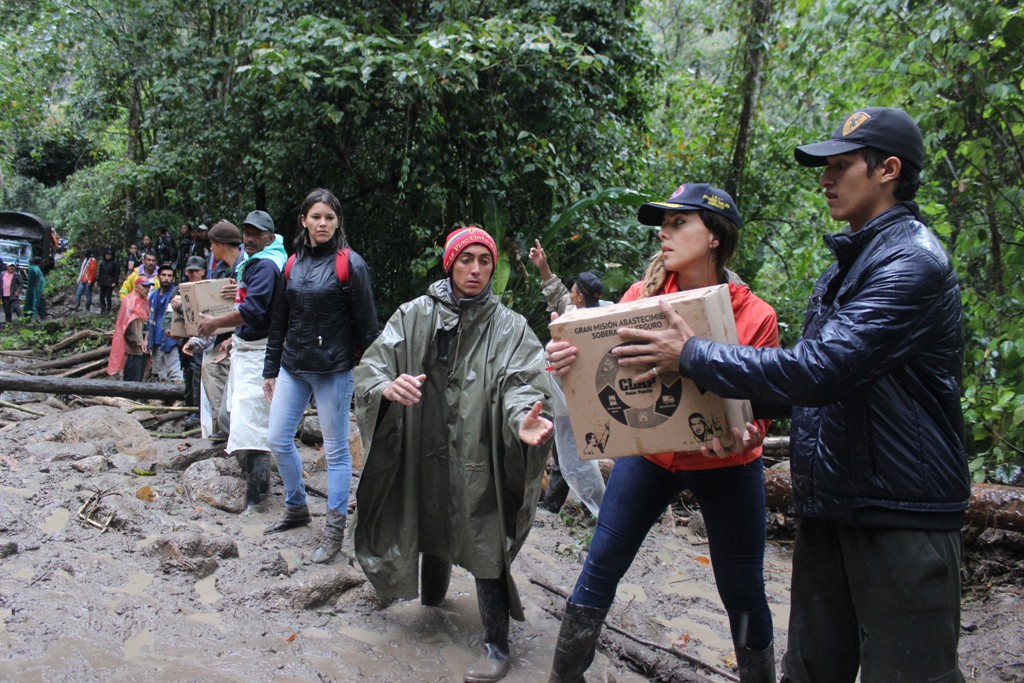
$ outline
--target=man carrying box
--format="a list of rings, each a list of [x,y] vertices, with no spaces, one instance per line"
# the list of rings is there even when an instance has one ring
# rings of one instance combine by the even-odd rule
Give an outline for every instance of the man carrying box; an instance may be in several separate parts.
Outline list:
[[[201,380],[200,413],[204,436],[215,442],[225,442],[229,431],[225,397],[225,391],[230,369],[229,341],[232,334],[228,332],[214,335],[192,337],[185,345],[186,354],[193,349],[200,349],[203,357],[200,374]],[[241,247],[242,242],[241,231],[229,221],[218,221],[209,231],[204,224],[202,232],[209,240],[212,257],[216,262],[210,279],[230,279],[234,284],[223,288],[220,295],[225,299],[233,302],[237,289],[237,280],[241,264],[246,260],[246,253]],[[189,258],[196,258],[205,262],[206,256],[194,255]]]
[[[273,220],[267,212],[257,210],[249,213],[243,224],[243,243],[248,259],[242,264],[233,312],[217,317],[201,315],[200,336],[211,336],[219,328],[236,325],[231,341],[231,366],[224,398],[228,403],[231,423],[227,443],[227,453],[234,453],[247,473],[247,502],[250,506],[260,503],[269,490],[270,450],[267,435],[270,405],[263,393],[263,367],[275,290],[287,257],[281,236],[275,235]]]

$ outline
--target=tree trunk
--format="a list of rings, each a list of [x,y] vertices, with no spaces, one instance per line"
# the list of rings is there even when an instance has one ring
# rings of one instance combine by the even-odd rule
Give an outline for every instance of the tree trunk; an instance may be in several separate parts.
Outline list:
[[[744,175],[745,164],[749,149],[757,110],[757,102],[762,80],[767,51],[767,45],[772,29],[772,0],[752,0],[743,49],[745,69],[742,88],[742,103],[732,160],[725,186],[726,191],[738,202],[741,182]]]
[[[0,373],[0,391],[20,391],[56,394],[70,394],[145,399],[178,400],[184,398],[184,385],[175,383],[126,382],[113,380],[14,375],[7,373]]]
[[[128,117],[128,130],[126,150],[126,159],[130,168],[134,168],[139,160],[142,117],[141,86],[137,76],[132,79],[129,90]],[[134,184],[129,183],[125,190],[124,207],[124,241],[123,248],[126,253],[136,238],[137,218],[136,214],[137,194]]]

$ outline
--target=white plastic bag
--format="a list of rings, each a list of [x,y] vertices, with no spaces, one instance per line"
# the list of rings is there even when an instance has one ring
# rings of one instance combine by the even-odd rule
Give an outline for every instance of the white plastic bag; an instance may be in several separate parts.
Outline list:
[[[556,378],[553,384],[554,436],[561,475],[573,491],[596,518],[605,490],[605,484],[597,460],[580,460],[578,453],[566,402],[560,380]]]

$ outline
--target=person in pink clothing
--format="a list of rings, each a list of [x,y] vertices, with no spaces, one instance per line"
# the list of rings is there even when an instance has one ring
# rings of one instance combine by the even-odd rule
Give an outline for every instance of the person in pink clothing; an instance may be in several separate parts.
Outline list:
[[[5,322],[9,323],[12,322],[14,311],[20,294],[24,284],[24,280],[15,263],[12,262],[7,264],[2,276],[2,299],[5,318]]]
[[[111,350],[106,371],[106,375],[114,375],[121,371],[123,381],[142,381],[144,372],[146,348],[144,334],[145,324],[149,317],[149,294],[152,281],[141,276],[135,279],[133,290],[124,298],[119,309],[111,342]]]

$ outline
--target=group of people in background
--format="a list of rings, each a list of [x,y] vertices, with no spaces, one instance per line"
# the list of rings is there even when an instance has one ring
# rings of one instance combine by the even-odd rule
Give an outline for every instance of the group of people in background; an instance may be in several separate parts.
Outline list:
[[[582,683],[619,585],[650,530],[680,491],[691,490],[703,511],[716,586],[728,617],[742,683],[776,683],[775,637],[764,581],[766,520],[761,447],[773,419],[790,418],[794,506],[799,514],[783,682],[964,681],[957,660],[962,525],[970,491],[960,397],[963,345],[960,291],[949,258],[913,203],[924,162],[923,136],[911,118],[901,110],[869,107],[846,117],[828,140],[795,149],[798,164],[824,168],[820,181],[831,217],[849,228],[825,239],[837,260],[818,280],[808,305],[802,337],[792,348],[781,348],[775,311],[726,266],[737,248],[744,221],[730,194],[707,183],[685,183],[665,199],[640,206],[638,222],[658,228],[660,248],[622,302],[720,284],[728,288],[740,343],[702,340],[662,301],[669,326],[661,330],[620,330],[619,364],[636,368],[638,382],[679,375],[724,397],[751,400],[755,419],[733,429],[731,448],[715,435],[700,450],[620,458],[611,470],[587,557],[564,610],[549,683]],[[166,382],[190,377],[204,435],[223,442],[245,471],[249,505],[261,505],[270,489],[271,456],[284,484],[284,512],[264,533],[284,532],[312,522],[295,435],[305,409],[315,401],[324,437],[328,485],[324,528],[310,561],[328,563],[339,553],[349,521],[352,463],[347,442],[353,401],[367,453],[355,496],[353,553],[382,602],[419,597],[424,606],[438,606],[446,599],[453,564],[473,574],[483,631],[483,654],[463,673],[466,683],[498,681],[510,671],[509,618],[525,618],[510,567],[532,526],[553,435],[552,404],[557,378],[571,372],[579,350],[557,340],[543,347],[524,318],[502,304],[491,288],[500,246],[479,226],[458,227],[444,241],[441,278],[379,326],[368,265],[348,244],[341,204],[331,192],[317,188],[302,203],[291,257],[267,212],[251,211],[238,228],[228,220],[194,231],[183,225],[177,246],[163,228],[152,242],[129,252],[108,373],[138,380],[148,350],[155,373]],[[167,336],[177,279],[208,279],[228,280],[219,295],[235,302],[230,314],[201,317],[198,335],[181,341]],[[583,271],[569,289],[552,273],[541,243],[530,250],[552,313],[601,304],[602,280]],[[86,251],[75,299],[91,306],[91,281],[100,283],[101,312],[110,312],[112,254],[107,249],[99,263]],[[3,278],[4,308],[23,284],[6,270]],[[547,507],[557,510],[568,491],[560,491]]]

